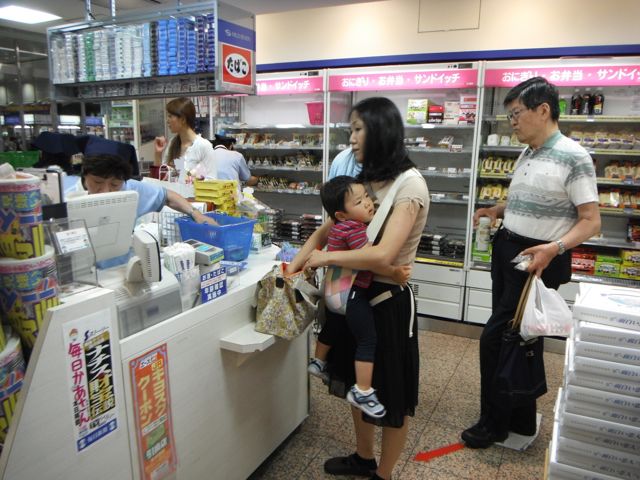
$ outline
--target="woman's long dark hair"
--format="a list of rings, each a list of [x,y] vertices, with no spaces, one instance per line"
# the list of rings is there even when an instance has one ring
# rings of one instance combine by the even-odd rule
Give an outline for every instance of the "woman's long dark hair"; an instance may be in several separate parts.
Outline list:
[[[192,101],[185,97],[181,97],[172,100],[166,104],[166,112],[180,118],[184,118],[185,122],[190,129],[195,130],[196,114],[195,107]],[[181,139],[179,134],[174,136],[169,145],[168,160],[170,165],[173,165],[174,160],[180,157],[181,145]]]
[[[416,166],[409,158],[404,142],[404,125],[400,112],[393,102],[387,98],[381,97],[372,97],[360,101],[351,109],[351,113],[356,112],[364,124],[366,133],[364,149],[364,158],[359,179],[366,182],[391,180],[401,173]]]

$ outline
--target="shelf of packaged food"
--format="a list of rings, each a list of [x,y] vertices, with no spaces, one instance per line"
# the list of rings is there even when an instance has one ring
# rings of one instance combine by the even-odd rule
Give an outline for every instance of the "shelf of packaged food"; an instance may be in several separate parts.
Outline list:
[[[459,199],[446,197],[442,197],[443,194],[435,193],[430,194],[432,204],[437,204],[460,205],[468,205],[468,199]]]
[[[462,155],[467,155],[472,152],[472,148],[463,148],[458,151],[452,151],[444,148],[426,147],[412,147],[410,146],[406,148],[408,152],[422,153],[437,154]]]
[[[420,169],[419,168],[419,172],[424,176],[430,177],[447,178],[470,178],[471,174],[470,172],[450,172],[438,170]]]
[[[491,263],[489,262],[485,262],[474,260],[472,260],[471,264],[471,268],[477,270],[486,271],[490,271],[491,269]]]
[[[429,129],[449,129],[472,130],[475,126],[471,124],[461,124],[427,123],[424,124],[405,124],[405,129],[418,129],[422,130]]]
[[[640,288],[640,281],[636,280],[620,278],[590,275],[573,273],[572,276],[572,281],[577,282],[601,283],[604,284],[618,286],[636,288]]]
[[[289,189],[277,189],[273,190],[255,189],[255,193],[261,193],[284,194],[302,195],[311,196],[318,196],[320,195],[319,191],[313,190],[315,191],[309,191]]]
[[[316,145],[312,146],[302,145],[246,145],[235,145],[234,149],[238,150],[249,151],[254,151],[258,150],[269,151],[275,150],[282,151],[288,151],[311,150],[316,150],[321,151],[324,147]]]
[[[617,238],[611,238],[603,237],[601,238],[593,238],[586,241],[582,243],[582,245],[593,246],[608,247],[613,248],[632,249],[636,249],[640,250],[640,242],[634,242],[625,240],[627,239]]]
[[[259,125],[221,125],[220,128],[224,130],[248,130],[252,131],[261,130],[289,130],[293,131],[302,130],[309,130],[321,132],[323,131],[323,125],[295,124],[281,124]]]
[[[434,255],[427,254],[418,252],[414,262],[428,264],[462,268],[464,265],[464,261],[461,259],[453,259],[446,257]]]
[[[598,115],[561,115],[559,119],[560,122],[580,123],[635,123],[640,122],[640,116],[620,116]],[[507,118],[506,115],[498,115],[494,116],[487,116],[482,119],[485,121],[502,121],[507,122]]]
[[[492,206],[498,204],[499,202],[498,200],[492,199],[478,199],[480,198],[476,199],[476,204],[479,205],[488,205]],[[503,201],[499,203],[506,203]]]
[[[108,127],[111,128],[134,128],[135,124],[132,120],[128,120],[130,121],[109,121],[108,123]]]
[[[513,178],[513,174],[499,173],[482,173],[482,171],[479,175],[479,178],[486,179],[488,179],[509,180]]]
[[[267,171],[286,171],[307,172],[322,173],[322,170],[319,168],[310,167],[292,166],[257,165],[250,165],[249,167],[252,171],[256,170]]]
[[[600,185],[625,186],[623,187],[640,187],[640,179],[615,179],[602,177],[598,177],[596,182]]]
[[[481,152],[494,153],[508,153],[519,154],[523,151],[526,146],[522,145],[523,146],[497,146],[481,145]]]
[[[604,207],[600,207],[600,211],[601,215],[610,216],[618,216],[625,217],[640,218],[640,209],[624,208]]]
[[[600,149],[586,148],[587,152],[591,155],[608,156],[624,156],[633,157],[640,156],[640,149],[635,150],[633,149]]]

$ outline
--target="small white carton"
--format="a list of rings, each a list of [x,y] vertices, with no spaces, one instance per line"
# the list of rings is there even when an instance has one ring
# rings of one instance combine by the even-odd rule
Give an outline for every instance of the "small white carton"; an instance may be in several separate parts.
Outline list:
[[[559,434],[563,437],[585,442],[611,449],[636,455],[640,455],[640,428],[585,416],[570,413],[565,411],[558,418],[560,427]]]
[[[640,367],[640,348],[626,348],[603,344],[581,341],[576,341],[574,347],[576,356],[586,357],[635,366]]]
[[[635,422],[640,428],[640,398],[626,395],[599,390],[573,385],[568,385],[563,390],[565,398],[565,403],[569,408],[576,402],[584,402],[599,407],[604,407],[611,412],[620,412],[624,411],[631,415],[635,418]],[[615,416],[610,417],[615,419]]]
[[[565,370],[565,386],[574,385],[607,391],[619,394],[640,397],[640,382],[637,376],[633,376],[638,372],[627,370],[633,368],[637,370],[636,367],[582,357],[571,356],[568,360],[568,364]],[[622,375],[622,372],[629,372],[633,375]],[[615,376],[606,374],[608,372],[615,373]]]
[[[640,331],[640,289],[585,283],[580,283],[580,290],[573,308],[573,316],[578,321],[592,322]]]

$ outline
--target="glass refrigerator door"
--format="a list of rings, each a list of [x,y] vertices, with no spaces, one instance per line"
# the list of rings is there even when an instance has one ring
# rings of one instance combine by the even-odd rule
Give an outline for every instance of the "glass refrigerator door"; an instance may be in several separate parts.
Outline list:
[[[497,62],[487,62],[485,81],[485,114],[482,119],[482,142],[477,185],[476,206],[489,205],[505,199],[509,181],[515,160],[524,147],[517,146],[502,104],[508,90],[531,76],[543,76],[558,87],[560,98],[560,131],[586,148],[593,159],[597,176],[600,210],[602,221],[601,233],[572,251],[573,280],[640,287],[640,141],[640,58],[585,59]],[[474,266],[480,266],[491,257],[481,258],[474,254],[472,259]]]
[[[348,112],[351,106],[368,97],[381,96],[389,98],[398,108],[405,121],[405,142],[411,159],[426,179],[431,198],[428,220],[418,251],[412,282],[418,301],[418,312],[458,320],[462,318],[465,249],[467,244],[467,229],[470,206],[470,184],[474,155],[474,143],[478,94],[478,64],[471,63],[451,65],[438,64],[329,70],[330,111],[338,109]],[[332,125],[331,149],[329,153],[333,155],[349,141],[345,138],[346,127]],[[349,103],[345,109],[340,102],[347,99]]]
[[[217,130],[236,138],[235,149],[243,154],[253,175],[259,176],[259,182],[254,188],[256,198],[277,211],[272,220],[274,227],[274,239],[279,240],[302,242],[322,223],[322,209],[319,194],[323,176],[324,140],[324,75],[316,71],[257,75],[257,96],[243,96],[239,122],[219,125]]]

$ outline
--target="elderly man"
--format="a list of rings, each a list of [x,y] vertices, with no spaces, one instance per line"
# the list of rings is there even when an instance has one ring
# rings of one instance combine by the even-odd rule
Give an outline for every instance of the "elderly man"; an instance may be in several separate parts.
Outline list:
[[[487,448],[493,443],[505,440],[510,431],[524,435],[534,435],[536,430],[536,401],[516,406],[503,398],[497,399],[493,394],[493,379],[497,370],[502,335],[513,317],[528,274],[514,269],[511,260],[520,253],[534,256],[527,270],[541,277],[547,287],[556,289],[571,279],[571,258],[568,250],[579,245],[599,231],[600,223],[596,177],[592,159],[584,148],[562,134],[558,129],[559,110],[557,89],[543,78],[535,77],[519,84],[508,93],[504,101],[508,119],[519,141],[528,145],[517,161],[506,204],[476,210],[474,217],[474,225],[481,216],[489,216],[493,224],[499,218],[503,218],[502,225],[495,235],[491,267],[492,285],[492,314],[484,328],[480,341],[481,400],[481,416],[478,423],[464,431],[461,436],[469,448]]]

